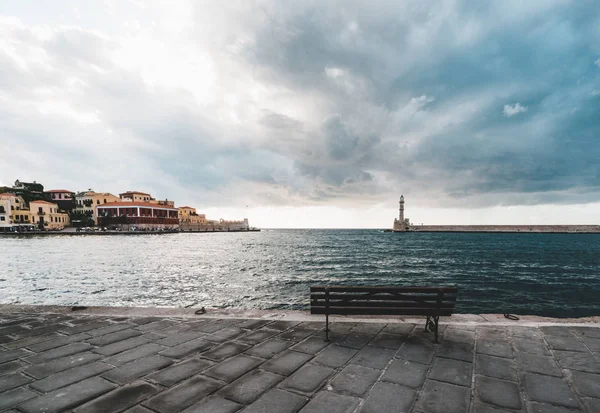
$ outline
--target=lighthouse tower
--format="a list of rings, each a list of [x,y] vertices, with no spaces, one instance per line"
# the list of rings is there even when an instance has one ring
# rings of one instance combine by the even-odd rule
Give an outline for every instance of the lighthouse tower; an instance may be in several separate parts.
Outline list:
[[[401,224],[404,224],[404,199],[403,195],[401,195],[399,203],[399,220]]]
[[[399,217],[396,219],[394,219],[393,230],[395,232],[399,232],[408,231],[409,229],[409,225],[407,224],[407,220],[405,220],[404,215],[404,199],[403,195],[401,195],[399,203]]]

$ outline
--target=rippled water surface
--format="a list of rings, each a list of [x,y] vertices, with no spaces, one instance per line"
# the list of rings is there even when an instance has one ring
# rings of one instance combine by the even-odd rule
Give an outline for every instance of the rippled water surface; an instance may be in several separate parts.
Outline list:
[[[194,304],[210,307],[273,308],[297,309],[308,308],[309,286],[317,284],[436,285],[458,285],[457,313],[509,313],[565,317],[600,315],[600,234],[517,234],[385,233],[375,230],[268,230],[253,233],[180,234],[125,236],[68,236],[0,238],[0,302],[30,304],[152,306],[183,306]]]

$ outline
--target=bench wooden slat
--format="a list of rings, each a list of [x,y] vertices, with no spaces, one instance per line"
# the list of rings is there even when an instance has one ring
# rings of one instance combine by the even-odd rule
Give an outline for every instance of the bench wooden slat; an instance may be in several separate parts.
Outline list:
[[[326,314],[349,315],[413,315],[436,316],[447,316],[452,315],[452,309],[435,309],[413,308],[383,307],[330,307],[328,308],[324,307],[311,307],[311,314]]]
[[[424,303],[408,302],[386,301],[376,301],[358,300],[346,302],[346,301],[329,301],[329,307],[383,307],[414,308],[433,309],[438,308],[449,309],[453,309],[455,305],[453,302],[431,303],[432,302]],[[317,307],[325,307],[327,304],[326,300],[319,300],[317,301],[312,301],[310,306]]]
[[[411,295],[399,294],[387,294],[383,293],[373,294],[365,293],[367,294],[357,294],[353,293],[343,294],[338,292],[336,293],[329,293],[329,300],[357,300],[390,301],[411,301],[420,302],[429,301],[438,302],[438,294],[421,295],[409,294]],[[452,302],[456,301],[456,295],[452,294],[443,294],[440,301]],[[311,300],[320,300],[326,298],[326,294],[320,292],[311,294]]]

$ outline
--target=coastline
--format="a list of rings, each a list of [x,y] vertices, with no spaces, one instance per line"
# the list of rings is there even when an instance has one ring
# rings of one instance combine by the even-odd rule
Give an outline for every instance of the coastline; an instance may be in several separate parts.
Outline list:
[[[124,236],[143,235],[160,235],[186,233],[217,233],[240,232],[260,232],[260,229],[253,229],[249,230],[240,230],[218,231],[176,231],[172,230],[166,231],[100,231],[86,232],[64,231],[50,231],[28,232],[0,232],[0,236],[15,237],[24,236],[28,237],[61,235],[62,236],[105,236],[120,235]]]
[[[600,225],[419,225],[414,225],[407,231],[392,231],[395,232],[426,232],[428,233],[437,232],[460,233],[458,232],[471,233],[557,233],[580,234],[585,234],[600,233]]]
[[[227,309],[207,308],[205,313],[201,315],[196,315],[197,308],[165,307],[128,307],[90,306],[80,310],[72,311],[70,306],[41,305],[0,304],[0,314],[64,314],[98,316],[143,317],[172,317],[198,319],[202,318],[219,319],[249,319],[280,320],[304,322],[324,322],[324,315],[311,315],[310,311],[290,310]],[[503,314],[455,314],[447,317],[440,317],[440,323],[448,325],[486,325],[507,326],[516,325],[526,327],[531,327],[561,325],[566,326],[586,325],[600,328],[600,315],[580,318],[556,318],[531,315],[516,315],[520,320],[510,320],[505,318]],[[419,324],[424,322],[424,317],[356,316],[343,316],[333,315],[329,317],[335,323],[410,323]]]

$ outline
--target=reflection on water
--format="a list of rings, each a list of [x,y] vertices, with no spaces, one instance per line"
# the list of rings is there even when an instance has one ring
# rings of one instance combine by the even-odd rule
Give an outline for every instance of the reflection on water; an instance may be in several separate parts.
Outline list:
[[[275,230],[255,233],[178,234],[131,236],[62,236],[27,238],[0,238],[0,302],[31,304],[147,306],[182,306],[194,304],[210,307],[277,308],[307,308],[310,284],[436,285],[456,284],[459,288],[458,313],[502,313],[533,314],[558,317],[600,315],[600,234],[469,234],[385,233],[375,230]]]

